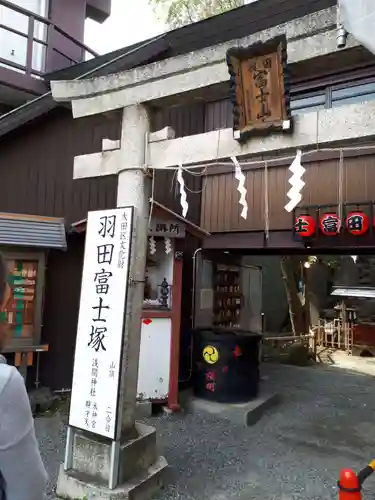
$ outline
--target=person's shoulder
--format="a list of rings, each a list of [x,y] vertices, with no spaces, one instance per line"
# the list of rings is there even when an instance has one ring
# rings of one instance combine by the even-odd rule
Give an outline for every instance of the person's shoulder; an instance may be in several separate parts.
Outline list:
[[[14,375],[14,367],[11,366],[1,362],[0,367],[0,394],[1,394],[5,387],[9,382]]]
[[[24,380],[19,372],[16,367],[10,365],[4,364],[0,364],[0,395],[4,390],[6,388],[16,392],[14,393],[19,393],[19,391],[24,392],[25,388]]]
[[[1,365],[0,370],[0,382],[5,385],[0,392],[0,451],[3,451],[13,446],[29,433],[33,426],[33,419],[28,396],[23,378],[17,369],[13,366]]]

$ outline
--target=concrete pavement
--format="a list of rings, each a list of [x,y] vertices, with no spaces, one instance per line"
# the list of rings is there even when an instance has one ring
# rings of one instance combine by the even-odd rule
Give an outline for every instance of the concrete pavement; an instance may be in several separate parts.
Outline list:
[[[359,469],[375,456],[375,379],[371,376],[336,368],[322,367],[298,368],[279,365],[265,365],[262,372],[266,376],[265,389],[283,394],[283,402],[252,427],[247,428],[229,421],[224,415],[205,413],[162,415],[145,420],[157,428],[162,451],[170,465],[167,475],[166,487],[157,498],[161,500],[245,500],[249,499],[274,500],[296,500],[337,499],[336,481],[341,466]],[[64,425],[54,419],[38,419],[36,427],[43,454],[50,473],[52,487],[58,465],[63,456],[63,443]],[[375,499],[375,479],[370,478],[365,486],[365,499]],[[52,491],[49,498],[54,498]]]

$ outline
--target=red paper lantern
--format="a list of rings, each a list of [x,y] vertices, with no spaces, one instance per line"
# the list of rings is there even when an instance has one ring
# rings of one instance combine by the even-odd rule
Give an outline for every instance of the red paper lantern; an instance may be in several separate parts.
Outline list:
[[[296,216],[295,225],[295,233],[302,237],[311,237],[315,232],[315,221],[313,217],[309,215],[301,215],[297,217]]]
[[[348,214],[346,218],[346,228],[348,232],[352,234],[357,236],[365,234],[369,228],[369,217],[365,213],[358,211],[353,211]]]
[[[341,220],[336,213],[326,213],[321,217],[320,222],[320,229],[323,234],[327,236],[331,236],[336,235],[340,232],[341,226]]]

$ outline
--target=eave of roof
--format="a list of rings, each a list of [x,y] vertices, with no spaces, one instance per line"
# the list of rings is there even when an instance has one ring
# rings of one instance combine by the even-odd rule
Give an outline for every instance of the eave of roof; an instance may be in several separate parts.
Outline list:
[[[168,52],[169,46],[162,36],[160,36],[147,42],[143,42],[135,48],[131,48],[125,53],[120,55],[108,62],[102,62],[97,64],[94,69],[81,74],[74,79],[80,79],[108,74],[107,66],[110,64],[116,65],[121,63],[121,67],[125,70],[146,63],[157,54]],[[0,117],[0,137],[1,137],[21,126],[39,117],[57,107],[65,107],[65,104],[57,103],[53,100],[51,90],[43,95],[36,98],[5,114]]]
[[[163,213],[168,216],[176,219],[186,225],[186,230],[195,236],[201,238],[211,236],[211,234],[199,226],[191,222],[187,219],[173,211],[167,207],[153,199],[150,199],[151,210],[158,209]],[[75,233],[80,234],[86,231],[87,219],[86,218],[79,221],[72,223],[68,231],[70,233]]]
[[[44,78],[48,83],[52,80],[63,80],[67,79],[70,80],[79,77],[83,74],[93,71],[98,67],[104,65],[102,64],[111,63],[115,60],[126,55],[131,51],[136,51],[135,54],[138,54],[138,50],[147,43],[153,42],[155,38],[151,38],[111,52],[106,54],[101,55],[84,62],[78,63],[72,66],[60,70],[45,74]],[[95,71],[95,76],[101,76],[96,73]]]
[[[307,2],[303,0],[259,0],[216,16],[172,30],[164,34],[165,39],[171,47],[171,52],[168,57],[177,56],[195,50],[201,49],[228,41],[232,39],[238,39],[309,14],[337,5],[337,0],[311,0]],[[80,72],[88,71],[94,69],[96,65],[109,62],[118,56],[123,55],[131,49],[136,49],[139,44],[129,46],[62,70],[46,75],[48,81],[61,79],[66,80],[74,79]],[[110,74],[119,71],[113,69],[111,63]]]
[[[65,225],[65,220],[62,218],[37,216],[11,213],[0,213],[0,241],[1,245],[12,246],[22,246],[42,248],[52,248],[64,250],[67,248]]]
[[[151,198],[150,200],[151,206],[151,210],[157,208],[166,214],[178,220],[186,225],[186,229],[191,233],[196,236],[201,237],[206,236],[206,237],[212,234],[191,222],[187,219],[173,211],[164,205]],[[152,216],[152,211],[151,214]]]

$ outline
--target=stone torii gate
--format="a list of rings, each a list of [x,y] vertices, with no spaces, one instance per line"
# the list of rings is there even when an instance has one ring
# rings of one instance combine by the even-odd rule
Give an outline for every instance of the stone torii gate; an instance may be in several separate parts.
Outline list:
[[[57,492],[61,497],[74,498],[101,494],[100,498],[124,498],[139,485],[151,484],[153,488],[159,483],[158,475],[167,464],[162,457],[156,458],[154,438],[155,431],[144,428],[138,438],[144,444],[132,449],[134,425],[140,343],[140,330],[147,243],[147,229],[149,213],[149,177],[145,174],[148,169],[169,169],[181,164],[188,165],[250,155],[269,154],[315,145],[326,140],[328,122],[330,142],[354,139],[358,133],[355,127],[346,127],[346,110],[339,109],[314,112],[296,117],[293,136],[280,134],[264,138],[253,138],[250,142],[239,144],[230,128],[176,139],[170,127],[151,134],[148,106],[166,98],[172,98],[229,80],[225,56],[227,49],[237,45],[247,45],[273,36],[272,30],[185,55],[176,57],[117,74],[80,81],[51,81],[52,95],[56,101],[71,102],[74,119],[117,109],[123,109],[121,141],[103,140],[102,151],[74,158],[74,178],[78,179],[118,174],[117,207],[133,205],[135,215],[131,269],[132,287],[127,306],[129,330],[125,365],[121,378],[120,407],[123,439],[109,445],[93,438],[76,438],[68,431],[66,459],[59,476]],[[290,63],[316,56],[317,47],[325,35],[320,33],[311,37],[317,45],[298,39],[289,43]],[[361,126],[362,135],[375,136],[375,102],[356,106],[356,114]],[[103,479],[103,473],[109,484],[109,489],[95,487],[95,479]],[[145,471],[129,467],[129,462],[146,463]],[[151,463],[147,456],[150,450],[155,460]],[[330,50],[336,50],[335,39]],[[309,22],[307,18],[304,32]]]

